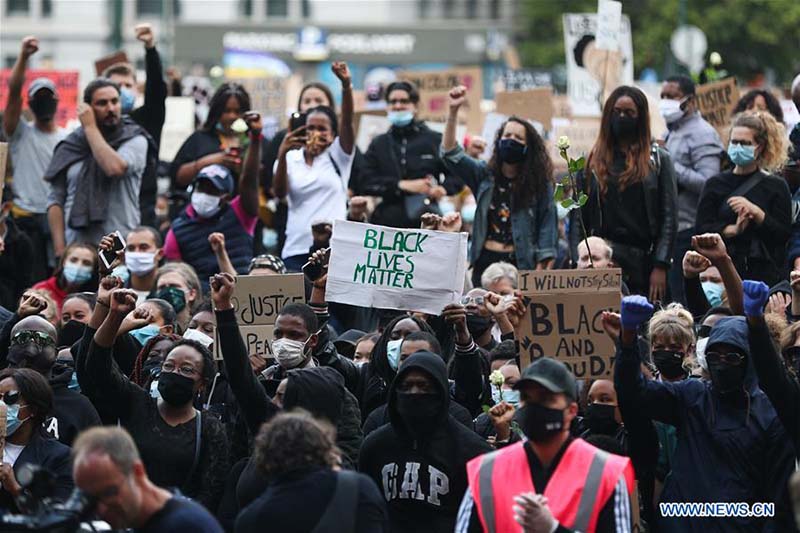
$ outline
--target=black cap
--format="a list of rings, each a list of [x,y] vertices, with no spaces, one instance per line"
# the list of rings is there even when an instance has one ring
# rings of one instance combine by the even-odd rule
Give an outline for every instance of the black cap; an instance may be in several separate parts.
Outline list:
[[[575,401],[577,387],[575,378],[565,364],[552,358],[542,357],[535,361],[523,371],[520,378],[514,386],[514,390],[518,389],[527,382],[534,382],[544,387],[551,392],[556,393],[562,393],[571,399]]]
[[[334,342],[336,348],[338,353],[352,359],[353,358],[358,340],[367,334],[360,330],[354,329],[350,329],[341,334]]]

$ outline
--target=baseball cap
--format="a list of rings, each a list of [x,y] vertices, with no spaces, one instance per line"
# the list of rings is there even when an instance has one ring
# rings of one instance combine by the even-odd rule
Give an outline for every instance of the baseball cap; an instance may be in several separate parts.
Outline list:
[[[29,85],[28,92],[28,97],[31,98],[35,95],[35,93],[42,89],[47,89],[51,91],[55,96],[56,92],[56,86],[54,82],[48,78],[41,77],[36,79]]]
[[[202,168],[198,173],[194,181],[197,182],[204,179],[210,181],[214,186],[216,188],[226,193],[232,194],[234,190],[234,182],[233,177],[229,169],[222,165],[214,164]]]
[[[572,400],[576,400],[576,391],[577,387],[575,378],[565,364],[552,358],[545,357],[541,357],[528,366],[522,373],[520,378],[514,386],[515,390],[519,389],[523,384],[532,382],[541,385],[551,392],[556,393],[562,393]]]

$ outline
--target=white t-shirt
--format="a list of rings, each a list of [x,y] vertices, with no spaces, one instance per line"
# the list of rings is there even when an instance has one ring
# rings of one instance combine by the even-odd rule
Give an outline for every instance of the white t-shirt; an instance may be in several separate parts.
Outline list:
[[[25,447],[24,445],[17,445],[6,441],[3,452],[3,463],[11,465],[13,467],[15,463]]]
[[[289,191],[288,196],[288,214],[285,245],[282,254],[284,258],[308,253],[313,241],[311,228],[316,222],[346,219],[347,211],[347,188],[355,150],[349,155],[343,152],[338,136],[327,150],[316,157],[310,166],[306,164],[303,149],[290,150],[286,156]]]

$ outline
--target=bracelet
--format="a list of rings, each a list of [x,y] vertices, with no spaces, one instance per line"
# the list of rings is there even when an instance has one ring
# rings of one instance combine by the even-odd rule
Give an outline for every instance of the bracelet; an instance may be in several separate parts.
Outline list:
[[[234,307],[231,303],[230,306],[226,308],[222,309],[218,308],[215,306],[213,306],[214,312],[220,312],[232,310],[234,309]]]

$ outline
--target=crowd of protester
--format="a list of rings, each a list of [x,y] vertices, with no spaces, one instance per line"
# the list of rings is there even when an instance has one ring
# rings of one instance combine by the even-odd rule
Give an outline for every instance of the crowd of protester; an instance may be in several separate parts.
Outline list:
[[[536,532],[599,531],[795,531],[789,482],[800,454],[800,172],[800,125],[787,133],[780,106],[769,91],[755,90],[742,97],[732,118],[727,147],[698,111],[693,80],[681,75],[666,79],[658,109],[669,127],[665,139],[653,139],[647,97],[636,87],[618,86],[603,104],[600,132],[575,183],[588,202],[566,213],[554,199],[555,169],[544,138],[527,120],[512,116],[497,129],[488,162],[477,158],[487,142],[475,136],[464,148],[456,138],[457,113],[468,97],[465,86],[451,89],[445,133],[436,133],[417,117],[420,93],[409,81],[393,82],[384,91],[389,130],[373,139],[364,155],[355,145],[351,72],[343,61],[331,67],[341,87],[305,84],[289,127],[267,141],[247,90],[234,83],[221,84],[211,99],[207,118],[165,166],[157,159],[167,93],[154,33],[146,26],[137,28],[148,66],[141,93],[132,65],[115,64],[86,86],[77,113],[81,125],[69,133],[55,125],[58,88],[44,77],[29,82],[25,109],[22,89],[28,63],[40,44],[26,36],[11,74],[1,129],[11,149],[0,224],[0,392],[6,416],[0,479],[0,508],[7,513],[31,513],[33,490],[21,483],[23,466],[33,464],[51,475],[50,498],[64,502],[75,487],[92,499],[94,515],[114,527],[148,531]],[[470,233],[469,271],[460,303],[443,302],[440,316],[330,303],[326,301],[327,261],[334,219],[396,227]],[[556,268],[621,268],[621,312],[604,311],[599,322],[617,347],[612,377],[577,380],[565,364],[546,356],[523,368],[517,332],[527,305],[517,286],[518,271]],[[277,315],[269,354],[248,353],[231,300],[238,277],[298,273],[307,262],[323,273],[305,281],[307,302],[287,304]],[[666,517],[663,504],[684,502],[774,504],[772,515]],[[277,244],[265,249],[264,228],[278,232]],[[170,194],[158,194],[159,173],[170,181]],[[800,75],[791,95],[800,109]]]

